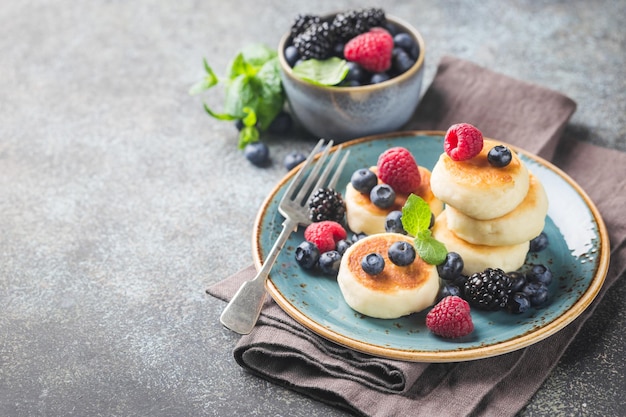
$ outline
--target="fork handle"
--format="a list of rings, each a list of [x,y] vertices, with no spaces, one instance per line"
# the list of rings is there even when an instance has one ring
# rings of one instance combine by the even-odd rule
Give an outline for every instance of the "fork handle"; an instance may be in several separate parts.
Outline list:
[[[226,327],[240,334],[249,334],[252,330],[258,320],[265,298],[266,291],[265,286],[267,278],[278,255],[289,237],[298,228],[298,223],[287,218],[282,224],[283,228],[280,234],[271,249],[265,261],[256,276],[251,280],[244,282],[223,311],[220,317],[220,322]]]

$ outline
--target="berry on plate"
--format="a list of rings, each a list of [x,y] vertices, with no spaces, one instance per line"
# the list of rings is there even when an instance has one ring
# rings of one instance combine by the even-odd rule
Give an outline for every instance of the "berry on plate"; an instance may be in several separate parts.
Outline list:
[[[319,259],[320,255],[319,249],[317,247],[313,242],[304,241],[295,249],[295,258],[297,262],[302,268],[307,269],[312,269],[317,263]]]
[[[469,301],[471,305],[482,310],[498,310],[506,307],[511,289],[511,284],[509,276],[500,269],[496,268],[487,268],[482,272],[478,272],[471,275],[466,282],[464,289],[465,298]]]
[[[413,245],[407,242],[401,241],[397,241],[390,246],[388,250],[388,256],[391,261],[395,264],[399,266],[406,266],[412,264],[416,257],[416,251]]]
[[[394,204],[396,195],[394,189],[390,185],[386,184],[378,184],[371,190],[370,195],[370,199],[373,204],[378,207],[384,209],[390,208]]]
[[[341,223],[343,221],[346,211],[346,205],[340,193],[333,189],[329,188],[319,188],[311,198],[309,202],[309,217],[311,221],[316,222],[331,220]]]
[[[429,312],[426,317],[426,326],[436,335],[446,338],[457,338],[465,336],[471,333],[474,329],[474,325],[471,317],[469,304],[464,300],[458,296],[447,296],[434,306]]]
[[[395,192],[405,194],[413,192],[421,183],[421,178],[418,166],[412,154],[406,148],[400,147],[393,147],[380,154],[377,163],[378,176],[381,181],[391,186]]]
[[[347,238],[347,234],[346,231],[342,225],[334,221],[326,220],[327,221],[315,222],[306,227],[304,234],[305,240],[314,243],[318,248],[320,253],[324,253],[336,249],[336,245],[339,241]]]
[[[384,269],[385,263],[384,259],[381,254],[375,253],[369,253],[362,258],[361,265],[363,270],[368,274],[373,275],[377,275],[381,273]]]
[[[459,123],[451,126],[447,131],[444,138],[444,150],[452,160],[461,161],[471,159],[479,154],[483,147],[483,136],[480,130],[468,123]]]
[[[503,145],[497,145],[488,151],[488,161],[492,166],[499,167],[504,167],[508,165],[512,160],[512,155],[511,150],[507,147]]]
[[[356,170],[351,177],[351,183],[354,188],[361,193],[369,194],[374,187],[378,184],[378,178],[375,173],[370,170],[366,168]]]
[[[387,30],[376,27],[365,33],[358,35],[347,42],[344,48],[344,56],[346,60],[358,63],[362,67],[366,70],[375,73],[380,73],[386,71],[391,67],[393,46],[394,46],[393,38]]]

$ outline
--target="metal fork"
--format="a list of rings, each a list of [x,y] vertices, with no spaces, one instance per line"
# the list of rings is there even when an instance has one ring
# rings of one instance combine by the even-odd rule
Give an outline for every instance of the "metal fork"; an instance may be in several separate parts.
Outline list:
[[[308,214],[308,202],[313,194],[321,187],[335,188],[337,182],[349,155],[349,151],[345,152],[343,158],[337,163],[341,150],[341,146],[329,157],[333,141],[330,141],[315,163],[316,154],[320,151],[324,143],[323,138],[316,145],[291,182],[278,206],[278,211],[285,217],[282,230],[257,275],[251,280],[244,282],[221,314],[220,321],[226,327],[240,334],[247,334],[251,332],[257,321],[264,302],[266,293],[265,286],[267,278],[278,255],[290,235],[301,225],[305,226],[311,223]],[[326,182],[334,169],[334,174],[328,183]]]

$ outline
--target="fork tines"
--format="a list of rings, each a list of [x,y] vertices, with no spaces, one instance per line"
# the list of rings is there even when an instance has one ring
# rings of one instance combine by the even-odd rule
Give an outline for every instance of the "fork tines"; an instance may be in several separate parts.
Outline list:
[[[324,139],[320,139],[299,170],[286,191],[283,198],[301,202],[302,205],[306,204],[310,196],[317,190],[325,186],[331,189],[335,187],[348,158],[349,151],[345,152],[343,158],[337,164],[342,148],[340,144],[329,159],[330,152],[334,142],[330,140],[319,156],[316,161],[316,156],[324,144]],[[334,174],[328,182],[329,177],[334,170]],[[305,179],[306,172],[309,171]]]

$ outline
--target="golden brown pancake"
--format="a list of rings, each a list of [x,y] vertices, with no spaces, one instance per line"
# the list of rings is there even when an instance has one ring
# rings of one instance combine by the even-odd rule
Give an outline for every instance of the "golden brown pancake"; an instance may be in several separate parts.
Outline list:
[[[344,197],[346,204],[346,211],[348,225],[351,230],[356,233],[364,233],[368,235],[385,232],[385,219],[389,212],[396,210],[401,210],[408,197],[408,194],[396,194],[396,198],[393,206],[387,209],[383,209],[373,204],[370,200],[369,196],[356,191],[352,185],[348,184]],[[430,184],[431,172],[426,168],[419,166],[421,178],[421,185],[412,192],[423,198],[429,205],[436,217],[443,209],[443,203],[433,195]],[[376,173],[376,166],[369,169]]]
[[[511,211],[520,204],[527,194],[529,185],[529,174],[527,169],[516,153],[512,151],[512,162],[505,167],[494,167],[488,162],[487,157],[489,150],[501,142],[485,140],[482,151],[474,158],[464,161],[454,161],[446,153],[442,153],[432,172],[431,181],[432,190],[435,196],[446,204],[451,206],[470,217],[481,220],[492,219],[502,216]]]
[[[432,229],[432,236],[445,245],[448,252],[456,252],[462,256],[464,263],[463,274],[469,275],[476,272],[480,272],[489,267],[502,269],[506,272],[517,270],[524,264],[529,247],[529,240],[515,245],[498,246],[476,245],[463,240],[448,228],[446,216],[448,208],[446,208],[437,218]]]
[[[337,279],[341,291],[345,300],[350,307],[358,312],[371,317],[388,319],[396,318],[420,311],[434,303],[439,289],[439,279],[436,267],[425,263],[418,255],[413,263],[407,266],[399,266],[392,263],[387,254],[388,249],[395,241],[405,241],[413,245],[413,238],[404,235],[393,233],[382,233],[369,236],[356,242],[344,253]],[[385,268],[380,274],[372,275],[365,272],[361,266],[361,260],[368,254],[374,252],[381,254],[385,261]]]
[[[470,243],[481,245],[498,246],[519,244],[532,239],[540,234],[544,228],[548,207],[548,197],[541,183],[532,173],[530,179],[529,190],[525,198],[514,210],[498,218],[487,220],[480,220],[467,216],[451,206],[447,206],[446,210],[447,226],[460,238]]]

